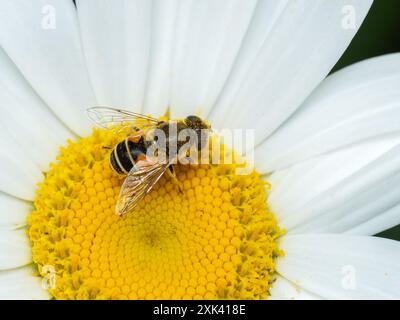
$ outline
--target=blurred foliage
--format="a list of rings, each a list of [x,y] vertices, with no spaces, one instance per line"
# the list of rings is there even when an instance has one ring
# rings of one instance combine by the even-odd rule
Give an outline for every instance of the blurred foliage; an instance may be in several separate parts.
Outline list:
[[[365,59],[389,53],[400,52],[400,0],[375,0],[364,22],[348,48],[332,71],[335,71],[346,66]]]
[[[359,31],[348,48],[332,71],[335,71],[353,63],[369,58],[389,53],[400,52],[400,0],[375,0],[371,9]],[[398,226],[377,235],[377,236],[400,240],[400,224]]]

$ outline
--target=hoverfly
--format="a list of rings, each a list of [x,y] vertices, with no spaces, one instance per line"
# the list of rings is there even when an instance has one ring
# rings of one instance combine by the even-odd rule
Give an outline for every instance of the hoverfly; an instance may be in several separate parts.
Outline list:
[[[189,129],[193,131],[197,137],[196,141],[197,145],[191,146],[199,151],[208,143],[208,131],[211,129],[209,124],[198,116],[191,115],[181,120],[169,120],[165,121],[150,117],[141,114],[119,109],[104,107],[96,107],[87,109],[87,113],[89,117],[94,123],[103,128],[108,129],[117,127],[128,129],[126,138],[115,146],[112,150],[109,157],[109,163],[112,171],[121,176],[126,176],[121,188],[116,207],[116,213],[121,216],[128,212],[132,211],[136,206],[151,190],[167,170],[168,170],[172,178],[177,180],[172,166],[178,158],[184,142],[179,142],[176,135],[170,136],[170,130],[171,126],[175,126],[177,134],[185,129]],[[160,157],[147,156],[147,151],[156,145],[161,148],[156,149],[164,152],[164,161],[159,161]],[[157,129],[162,131],[165,135],[166,139],[166,147],[162,148],[157,135],[153,134]],[[173,140],[178,143],[174,152],[168,147]]]

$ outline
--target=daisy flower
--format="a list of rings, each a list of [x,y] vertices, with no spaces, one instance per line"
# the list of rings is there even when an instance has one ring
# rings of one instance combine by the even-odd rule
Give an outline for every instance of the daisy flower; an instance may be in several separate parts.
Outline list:
[[[358,63],[326,77],[349,44],[370,8],[372,0],[279,0],[116,0],[47,0],[2,0],[0,14],[0,191],[0,297],[8,299],[212,299],[313,299],[400,298],[400,242],[371,236],[400,223],[400,54],[393,54]],[[122,108],[159,117],[170,107],[172,119],[199,113],[216,128],[255,129],[255,172],[240,177],[232,172],[235,165],[180,166],[177,175],[185,190],[181,195],[165,176],[132,212],[120,219],[113,213],[122,181],[114,175],[108,165],[108,150],[102,147],[115,145],[120,137],[106,130],[94,129],[84,113],[87,108],[100,105]]]

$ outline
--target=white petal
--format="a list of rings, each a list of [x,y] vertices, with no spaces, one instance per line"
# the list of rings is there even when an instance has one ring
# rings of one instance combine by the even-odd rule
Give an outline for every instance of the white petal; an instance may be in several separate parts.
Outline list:
[[[29,158],[8,133],[4,129],[0,127],[0,191],[4,192],[22,199],[29,200],[33,200],[35,191],[35,187],[38,182],[42,181],[43,177],[42,173],[37,165],[32,162]]]
[[[170,104],[173,117],[178,117],[194,113],[207,116],[227,79],[245,35],[256,5],[256,0],[238,0],[222,1],[208,0],[187,0],[180,1],[179,5],[172,51],[172,64],[170,74],[170,83],[164,83],[165,87],[170,88]]]
[[[270,290],[270,295],[269,299],[272,300],[318,300],[321,298],[308,292],[297,285],[289,281],[281,276],[277,276],[276,280],[273,284]]]
[[[400,299],[400,242],[381,238],[360,236],[338,235],[294,235],[283,237],[280,247],[285,252],[285,256],[277,260],[277,270],[282,276],[303,288],[324,298],[333,299]]]
[[[365,139],[394,132],[400,132],[400,54],[392,54],[364,61],[344,69],[327,78],[314,92],[293,117],[272,136],[256,149],[255,156],[257,168],[263,172],[272,171],[283,168],[300,161]]]
[[[146,83],[152,27],[152,1],[144,0],[78,0],[77,7],[80,27],[85,55],[90,76],[99,105],[127,107],[135,111],[140,111],[142,107]]]
[[[85,109],[96,104],[87,73],[82,51],[75,8],[71,0],[4,0],[1,5],[0,18],[0,45],[21,71],[23,75],[36,91],[66,125],[80,135],[89,132],[90,124],[84,113]]]
[[[394,215],[392,210],[400,204],[400,190],[398,186],[400,182],[400,136],[363,143],[309,160],[272,174],[269,180],[272,185],[271,193],[268,201],[273,211],[277,214],[280,225],[291,233],[311,233],[320,232],[339,233],[350,232],[360,234],[370,234],[367,229],[354,230],[357,226],[375,220],[373,234],[396,225],[400,222],[400,215]]]
[[[56,158],[60,145],[64,144],[67,139],[71,137],[71,133],[66,128],[52,113],[45,105],[28,84],[12,62],[0,47],[0,124],[24,151],[24,157],[27,157],[39,166],[42,171],[46,171],[50,162]]]
[[[34,276],[35,271],[35,267],[32,265],[21,267],[21,268],[4,271],[0,271],[0,300],[46,300],[51,298],[47,290],[42,288],[42,278]]]
[[[350,229],[346,231],[347,234],[362,235],[373,235],[383,231],[391,228],[399,224],[400,216],[400,201],[397,201],[398,204],[390,208],[371,219],[357,225]],[[393,196],[394,192],[390,192],[388,196]],[[398,182],[397,185],[392,187],[398,188]],[[397,199],[399,199],[398,191],[397,193]]]
[[[11,230],[6,230],[0,229],[0,270],[5,270],[15,268],[29,264],[32,260],[31,255],[31,247],[25,229]]]
[[[216,127],[247,128],[256,130],[256,143],[260,142],[276,129],[295,111],[311,92],[326,76],[345,50],[361,24],[371,5],[371,0],[354,0],[320,1],[300,0],[298,1],[260,1],[256,13],[230,77],[211,117],[211,121]],[[354,25],[349,28],[348,22],[354,17]]]
[[[157,0],[153,2],[153,11],[152,34],[148,78],[143,114],[161,115],[165,113],[167,108],[170,104],[171,78],[171,65],[176,24],[178,13],[179,0]]]
[[[11,229],[17,228],[26,225],[26,219],[29,214],[32,210],[32,204],[28,202],[20,200],[16,198],[10,196],[0,192],[0,228]]]

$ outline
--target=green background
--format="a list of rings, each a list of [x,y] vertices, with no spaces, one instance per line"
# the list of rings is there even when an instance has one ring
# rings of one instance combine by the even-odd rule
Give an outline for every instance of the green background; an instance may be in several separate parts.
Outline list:
[[[400,0],[375,0],[373,5],[363,24],[349,47],[332,71],[335,71],[353,63],[369,58],[389,53],[400,52]],[[400,240],[400,225],[377,235],[383,237]]]

